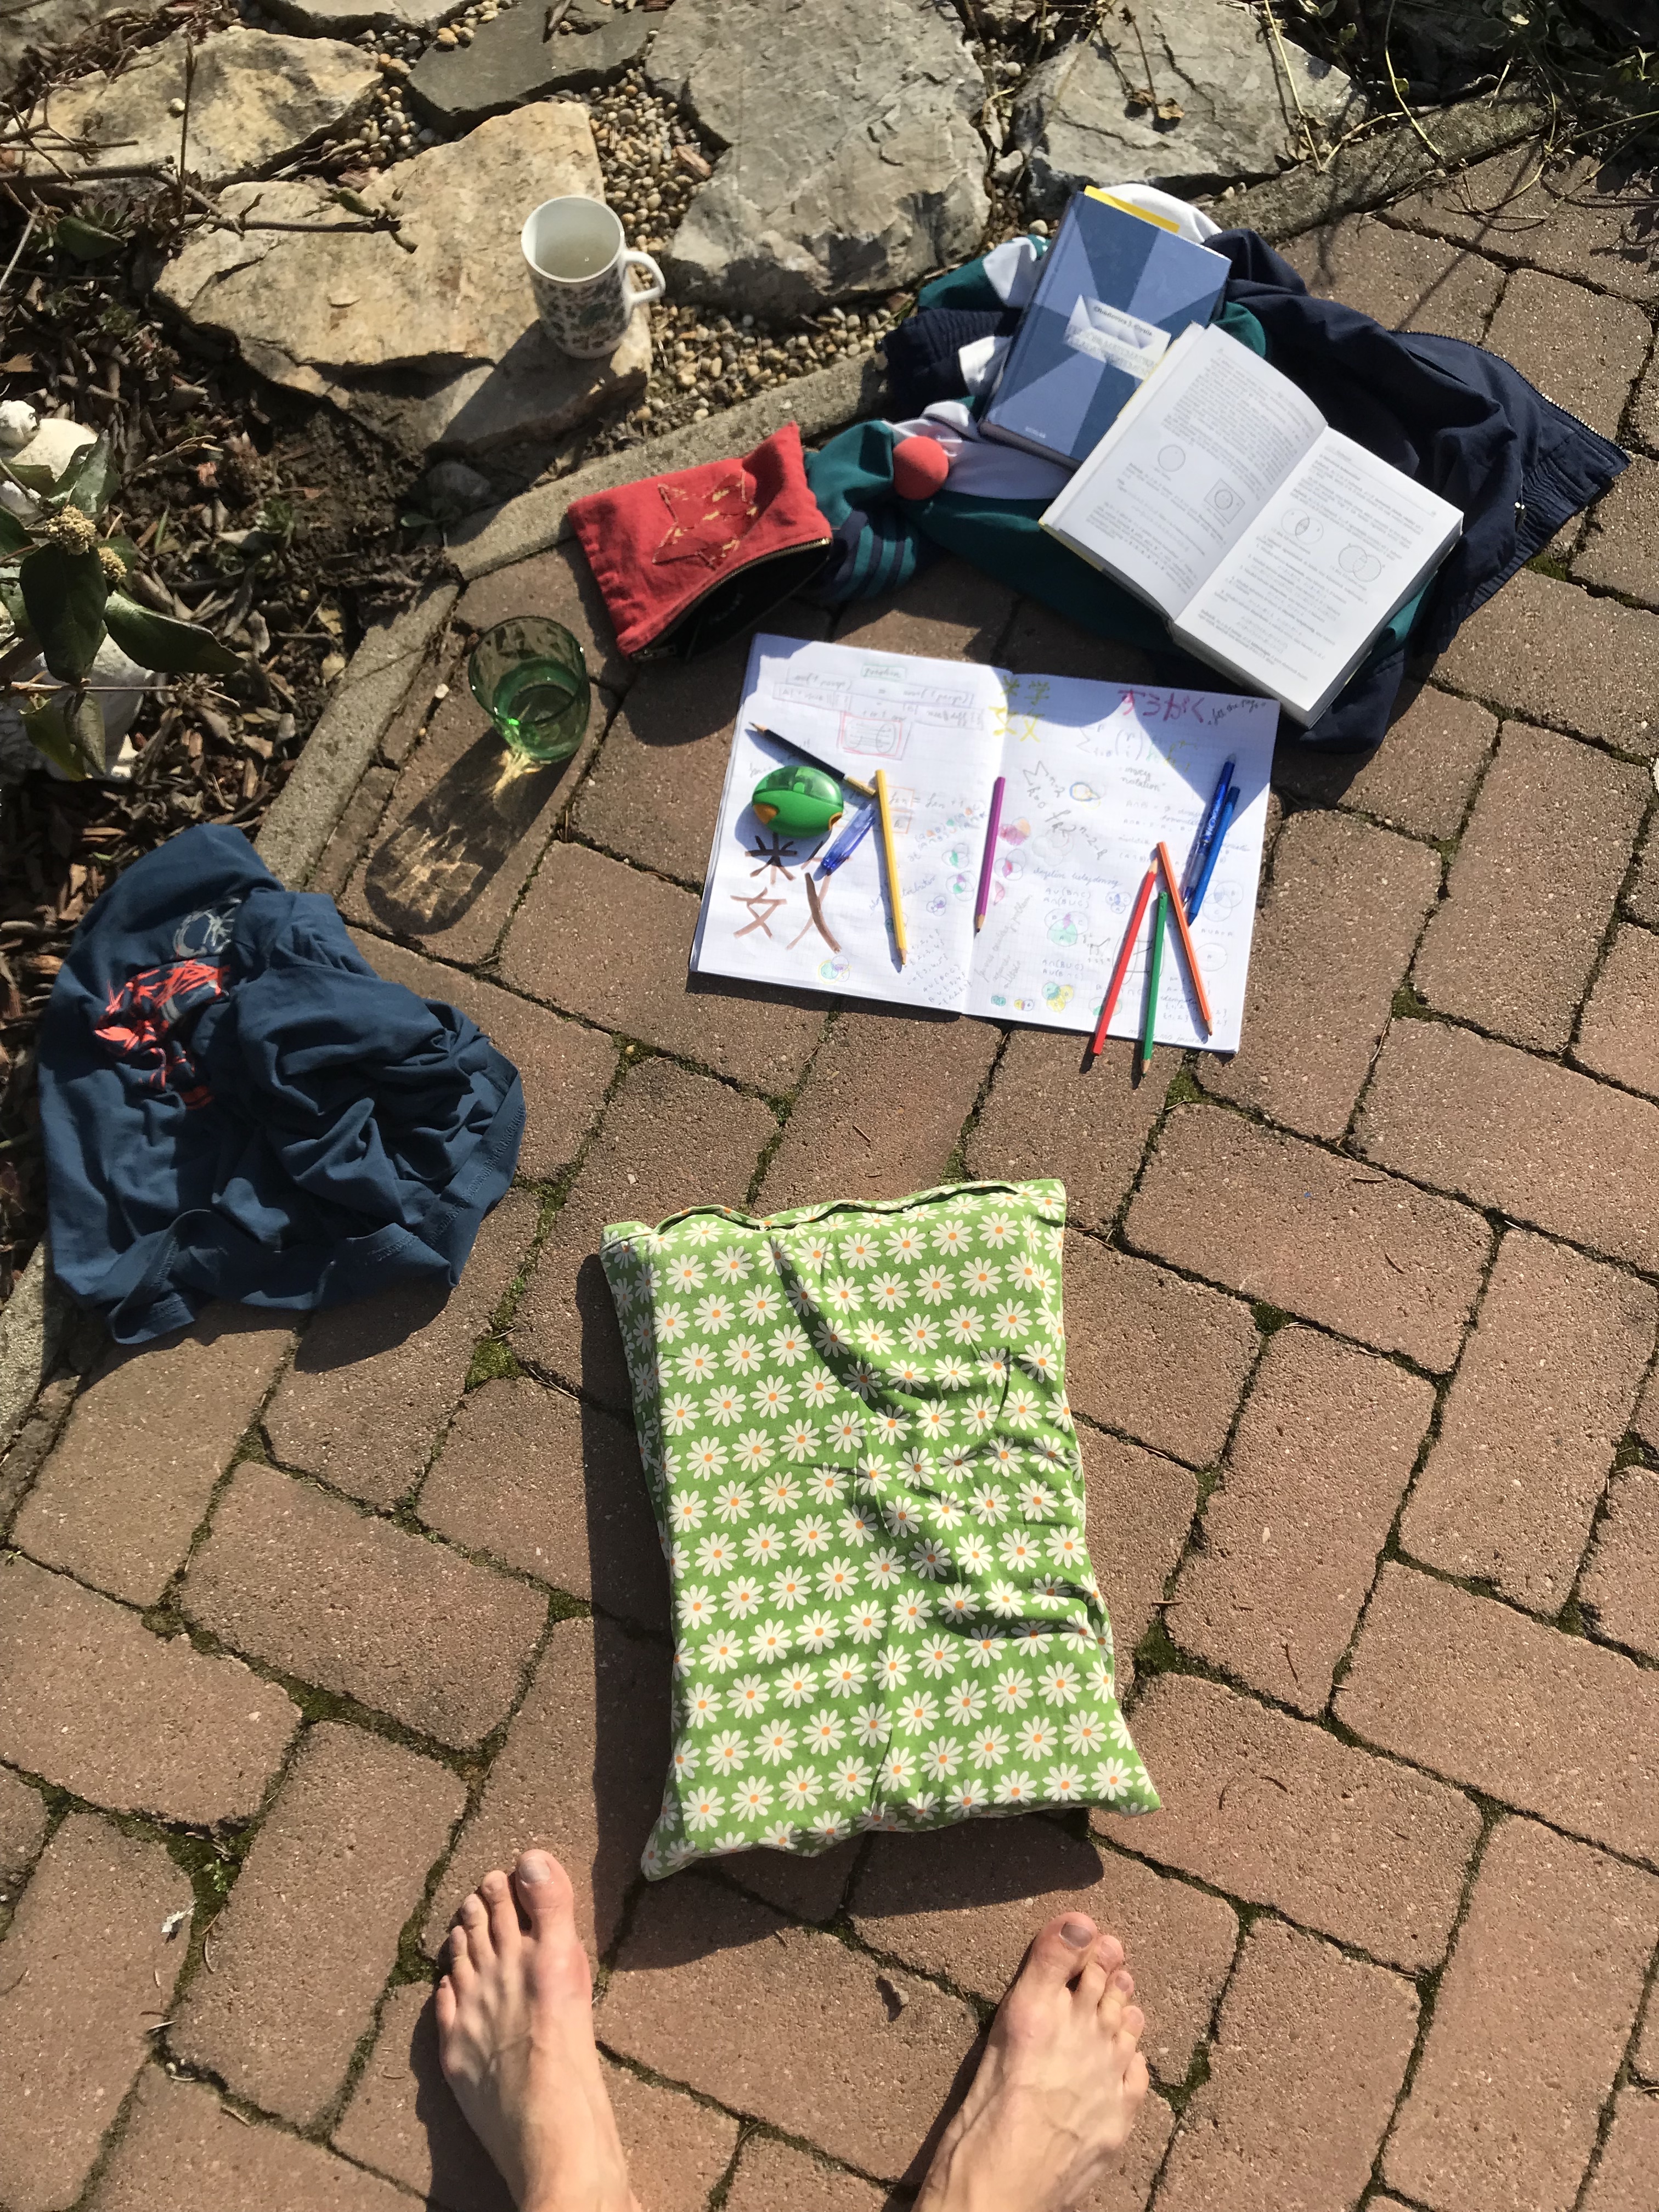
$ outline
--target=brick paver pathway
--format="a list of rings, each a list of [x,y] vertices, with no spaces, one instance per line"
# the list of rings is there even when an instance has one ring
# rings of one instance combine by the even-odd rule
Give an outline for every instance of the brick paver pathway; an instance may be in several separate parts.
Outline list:
[[[451,639],[513,610],[550,607],[585,634],[604,689],[586,753],[566,777],[506,785],[462,682],[398,724],[323,870],[384,972],[468,1007],[521,1065],[530,1109],[520,1178],[444,1308],[394,1296],[289,1328],[241,1311],[211,1315],[185,1343],[110,1362],[73,1406],[46,1406],[0,1471],[10,1543],[0,1583],[0,2200],[9,2211],[391,2212],[418,2197],[459,2212],[503,2203],[435,2070],[428,1961],[465,1887],[533,1838],[571,1866],[599,1973],[599,2036],[649,2212],[873,2212],[918,2172],[928,2139],[1033,1925],[1073,1899],[1122,1932],[1143,1986],[1155,2092],[1125,2167],[1090,2212],[1654,2211],[1659,2160],[1659,860],[1649,849],[1659,714],[1659,460],[1642,455],[1604,506],[1471,623],[1370,763],[1282,758],[1243,1049],[1231,1063],[1165,1053],[1138,1087],[1121,1046],[1084,1079],[1076,1038],[687,989],[684,968],[744,655],[630,672],[598,635],[591,588],[566,549],[474,586]],[[635,1870],[665,1763],[665,1586],[626,1416],[625,1370],[594,1250],[607,1218],[1056,1172],[1071,1190],[1070,1342],[1097,1564],[1135,1679],[1130,1711],[1167,1808],[1152,1820],[1042,1819],[853,1843],[811,1863],[757,1855],[646,1888]],[[1496,206],[1532,167],[1528,152],[1294,246],[1309,276],[1393,320],[1486,336],[1584,418],[1659,453],[1647,206],[1632,195]],[[1041,671],[1143,672],[994,583],[951,564],[837,634]]]

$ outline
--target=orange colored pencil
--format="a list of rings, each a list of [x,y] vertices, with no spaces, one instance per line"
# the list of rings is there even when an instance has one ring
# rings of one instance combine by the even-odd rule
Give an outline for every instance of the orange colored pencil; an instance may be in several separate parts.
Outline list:
[[[1149,870],[1139,892],[1106,992],[1091,1044],[1091,1057],[1099,1055],[1106,1042],[1108,1026],[1120,994],[1142,921],[1156,882],[1156,866]]]
[[[1157,850],[1169,888],[1172,914],[1193,984],[1201,1018],[1206,1031],[1212,1030],[1213,1024],[1180,891],[1167,845],[1160,840]]]

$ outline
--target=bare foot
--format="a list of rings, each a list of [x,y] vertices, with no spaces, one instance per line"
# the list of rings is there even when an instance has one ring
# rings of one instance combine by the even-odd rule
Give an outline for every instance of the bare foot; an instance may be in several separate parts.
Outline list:
[[[1070,2212],[1110,2169],[1133,2126],[1148,2085],[1146,2066],[1136,2045],[1145,2026],[1120,1942],[1084,1915],[1057,1916],[1039,1932],[996,2015],[985,2052],[966,2099],[945,2130],[915,2212]]]
[[[543,1851],[522,1854],[512,1877],[493,1870],[462,1903],[450,1934],[447,1970],[437,1986],[436,2008],[441,2068],[464,2114],[506,2181],[521,2212],[638,2212],[600,2068],[592,2028],[592,1984],[586,1957],[575,1930],[570,1881],[558,1863]]]

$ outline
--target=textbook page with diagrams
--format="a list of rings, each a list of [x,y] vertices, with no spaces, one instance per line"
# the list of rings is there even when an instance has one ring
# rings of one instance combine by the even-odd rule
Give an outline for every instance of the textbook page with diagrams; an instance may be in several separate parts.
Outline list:
[[[1206,1034],[1182,962],[1164,959],[1157,1039],[1231,1053],[1239,1045],[1278,709],[1271,700],[1054,677],[1017,677],[994,668],[762,635],[754,639],[691,957],[692,972],[1085,1032],[1092,1030],[1138,891],[1160,838],[1182,868],[1227,758],[1241,797],[1193,933],[1214,1023]],[[887,771],[909,956],[900,964],[890,932],[878,825],[830,876],[817,877],[817,865],[866,802],[847,792],[848,814],[822,836],[781,835],[758,822],[750,798],[761,776],[798,757],[755,732],[773,729],[830,767],[871,783],[878,767]],[[1006,778],[988,919],[975,933],[974,913],[994,783]],[[1140,1032],[1148,934],[1144,929],[1110,1030],[1121,1036]]]
[[[1376,635],[1431,574],[1462,531],[1459,510],[1334,429],[1294,383],[1216,325],[1186,330],[1041,519],[1045,530],[1161,611],[1177,642],[1237,680],[1272,694],[1303,725],[1316,721],[1364,658]]]

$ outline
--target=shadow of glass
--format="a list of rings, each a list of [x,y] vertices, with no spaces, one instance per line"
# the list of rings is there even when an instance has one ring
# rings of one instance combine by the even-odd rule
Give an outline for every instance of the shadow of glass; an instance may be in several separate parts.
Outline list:
[[[365,897],[374,917],[391,932],[416,936],[448,927],[467,912],[513,848],[536,820],[570,763],[529,764],[509,754],[493,727],[483,732],[439,781],[375,854],[365,879]]]

